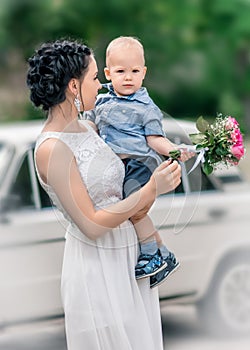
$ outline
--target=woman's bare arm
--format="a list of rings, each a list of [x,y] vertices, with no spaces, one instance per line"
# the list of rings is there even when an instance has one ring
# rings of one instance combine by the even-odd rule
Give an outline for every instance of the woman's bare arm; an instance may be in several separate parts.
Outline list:
[[[44,182],[49,184],[53,189],[64,208],[69,215],[82,232],[91,239],[96,239],[111,229],[117,226],[153,202],[157,195],[173,190],[180,182],[180,166],[175,162],[171,164],[167,162],[162,163],[154,173],[150,180],[144,187],[127,198],[104,209],[98,210],[95,209],[87,190],[82,180],[73,154],[69,148],[62,142],[55,139],[49,139],[39,146],[36,156],[36,160],[39,172]]]

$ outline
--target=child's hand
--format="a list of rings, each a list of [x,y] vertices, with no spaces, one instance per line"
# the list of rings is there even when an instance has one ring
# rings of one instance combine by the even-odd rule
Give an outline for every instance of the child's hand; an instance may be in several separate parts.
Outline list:
[[[184,162],[188,160],[196,155],[196,147],[192,145],[188,145],[182,144],[177,146],[179,147],[178,148],[181,152],[180,157],[180,161]]]
[[[188,160],[196,155],[195,148],[195,146],[182,144],[180,145],[176,145],[177,149],[175,149],[169,152],[170,157],[173,159],[179,160],[182,162],[184,162]]]
[[[182,149],[180,150],[181,152],[179,159],[180,161],[184,162],[195,156],[196,154],[195,152],[189,151],[185,149]]]

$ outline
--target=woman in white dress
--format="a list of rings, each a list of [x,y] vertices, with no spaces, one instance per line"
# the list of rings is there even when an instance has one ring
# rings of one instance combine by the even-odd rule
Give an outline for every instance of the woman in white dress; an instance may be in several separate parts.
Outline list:
[[[122,190],[124,167],[121,161],[101,139],[93,128],[85,121],[78,120],[79,111],[94,109],[95,98],[101,86],[97,76],[97,66],[92,52],[88,47],[75,41],[58,40],[54,42],[43,44],[29,60],[29,68],[27,76],[27,83],[30,90],[30,97],[35,106],[43,108],[47,113],[47,118],[42,132],[38,138],[35,151],[35,156],[38,176],[41,183],[54,203],[63,214],[68,223],[62,272],[61,287],[63,305],[65,313],[65,325],[68,350],[163,350],[160,313],[157,289],[149,289],[149,279],[135,281],[134,270],[138,255],[138,244],[134,228],[129,219],[136,214],[139,220],[144,216],[156,196],[174,189],[180,182],[180,167],[177,162],[164,162],[156,170],[148,183],[137,192],[122,201]]]

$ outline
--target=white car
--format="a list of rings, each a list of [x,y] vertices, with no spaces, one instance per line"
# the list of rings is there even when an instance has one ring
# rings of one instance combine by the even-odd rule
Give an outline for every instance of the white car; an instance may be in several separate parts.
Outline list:
[[[250,331],[250,237],[249,233],[250,219],[249,211],[250,205],[250,186],[243,179],[238,171],[232,176],[225,176],[227,171],[208,176],[204,174],[199,166],[189,175],[187,173],[195,160],[191,160],[183,165],[182,183],[174,193],[160,196],[152,207],[150,214],[168,247],[176,254],[181,264],[180,268],[159,287],[160,299],[172,303],[189,303],[196,304],[200,314],[208,325],[218,329],[219,325],[233,332],[246,333]],[[40,319],[48,319],[63,316],[60,293],[60,278],[63,253],[65,228],[60,214],[51,204],[50,200],[39,184],[34,167],[33,151],[36,138],[42,128],[42,122],[36,121],[1,125],[0,130],[0,294],[0,327]],[[194,123],[182,122],[168,118],[163,121],[167,136],[177,143],[189,143],[188,134],[194,130]]]

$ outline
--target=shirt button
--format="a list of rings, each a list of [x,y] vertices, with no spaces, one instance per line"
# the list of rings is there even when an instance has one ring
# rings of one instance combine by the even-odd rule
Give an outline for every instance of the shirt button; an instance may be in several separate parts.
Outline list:
[[[122,114],[123,112],[125,115],[126,111],[127,110],[122,110]]]

